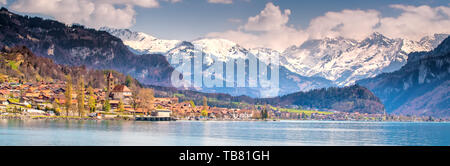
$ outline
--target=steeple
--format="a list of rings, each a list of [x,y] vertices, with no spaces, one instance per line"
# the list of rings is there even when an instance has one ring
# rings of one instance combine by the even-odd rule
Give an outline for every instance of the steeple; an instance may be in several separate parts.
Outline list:
[[[112,74],[112,72],[110,72],[107,78],[107,82],[108,86],[107,88],[110,93],[113,89],[114,87],[114,78]]]

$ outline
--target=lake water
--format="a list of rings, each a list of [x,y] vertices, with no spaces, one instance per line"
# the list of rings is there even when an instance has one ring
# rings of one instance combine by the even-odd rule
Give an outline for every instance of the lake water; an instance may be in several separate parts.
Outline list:
[[[414,123],[392,122],[344,122],[300,121],[258,122],[217,122],[213,121],[207,122],[192,121],[160,122],[116,121],[77,121],[55,120],[0,120],[0,145],[67,145],[71,146],[86,145],[158,145],[180,145],[184,146],[203,145],[317,145],[443,145],[450,146],[450,123]]]

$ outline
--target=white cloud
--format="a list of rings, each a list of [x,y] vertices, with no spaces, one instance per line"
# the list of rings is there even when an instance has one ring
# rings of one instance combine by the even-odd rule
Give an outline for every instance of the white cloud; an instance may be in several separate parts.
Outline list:
[[[294,45],[298,45],[302,43],[306,40],[308,36],[303,30],[292,27],[287,25],[288,19],[289,21],[290,10],[286,10],[285,9],[283,13],[278,6],[276,6],[272,3],[267,3],[264,10],[257,15],[248,19],[247,23],[239,28],[239,30],[232,30],[224,32],[216,32],[207,34],[207,37],[216,37],[231,40],[240,44],[247,48],[262,47],[266,47],[274,49],[281,51],[290,46]]]
[[[360,40],[364,38],[373,33],[374,28],[379,22],[379,17],[380,13],[376,11],[372,10],[365,11],[359,10],[344,10],[340,12],[327,12],[324,16],[320,16],[312,19],[308,28],[307,27],[307,31],[311,38],[315,39],[319,39],[327,37],[338,37],[340,36]]]
[[[129,1],[125,0],[17,0],[9,7],[16,11],[28,13],[36,13],[51,16],[58,20],[68,24],[77,23],[85,25],[89,27],[98,28],[103,26],[107,26],[117,28],[127,28],[132,26],[135,22],[135,17],[136,13],[133,6],[138,6],[146,8],[152,8],[159,7],[159,4],[157,0],[133,0]]]
[[[289,17],[292,11],[285,9],[283,13],[280,8],[272,3],[267,3],[265,9],[261,11],[258,15],[248,18],[247,22],[236,30],[231,30],[223,32],[216,32],[207,34],[206,37],[219,37],[234,41],[246,47],[267,47],[278,50],[282,50],[293,45],[299,45],[308,39],[321,39],[327,37],[343,37],[358,40],[362,40],[374,32],[378,32],[392,38],[401,38],[413,40],[419,40],[425,36],[437,33],[450,33],[450,8],[443,6],[436,7],[424,6],[391,5],[390,7],[401,12],[398,16],[387,17],[383,17],[379,11],[373,10],[344,10],[337,12],[328,12],[321,16],[312,19],[308,27],[304,29],[296,28],[288,25]]]
[[[6,5],[7,4],[7,0],[0,0],[0,5]]]
[[[209,3],[213,3],[228,4],[232,4],[233,2],[233,0],[208,0]]]
[[[290,16],[291,12],[289,9],[284,10],[284,14],[280,9],[279,6],[276,6],[272,3],[267,3],[264,10],[263,10],[257,15],[253,17],[249,17],[247,23],[244,27],[245,30],[250,31],[268,31],[281,29],[286,26],[287,23],[289,19],[289,14]]]
[[[344,10],[340,12],[328,12],[323,16],[318,17],[312,20],[307,30],[311,38],[337,37],[338,36],[360,40],[364,38],[375,31],[392,38],[401,38],[413,40],[420,40],[423,36],[432,35],[436,33],[450,33],[450,8],[442,6],[433,8],[429,6],[418,6],[392,5],[390,7],[401,11],[400,15],[393,17],[382,17],[378,11],[372,10]]]
[[[401,10],[403,12],[397,17],[389,17],[381,18],[380,25],[375,30],[390,37],[401,38],[405,38],[413,40],[418,40],[424,36],[433,34],[438,33],[450,33],[450,7],[441,6],[433,8],[428,6],[419,6],[391,5],[392,8]]]

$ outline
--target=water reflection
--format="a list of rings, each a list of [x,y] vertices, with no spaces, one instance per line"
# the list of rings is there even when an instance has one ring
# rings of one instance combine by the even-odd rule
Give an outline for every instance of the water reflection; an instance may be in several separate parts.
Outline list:
[[[119,145],[180,145],[184,146],[203,145],[326,145],[446,145],[450,145],[450,123],[405,123],[341,122],[303,121],[263,122],[200,122],[196,121],[160,122],[111,121],[79,121],[57,120],[0,120],[0,145]]]

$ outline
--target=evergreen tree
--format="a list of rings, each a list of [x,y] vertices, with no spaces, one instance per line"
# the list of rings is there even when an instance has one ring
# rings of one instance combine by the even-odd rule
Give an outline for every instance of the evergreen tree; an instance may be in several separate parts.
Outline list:
[[[132,83],[132,77],[129,75],[126,76],[125,85],[128,87],[130,87]]]
[[[109,100],[110,99],[106,99],[103,105],[103,111],[108,112],[110,111],[111,107]]]

